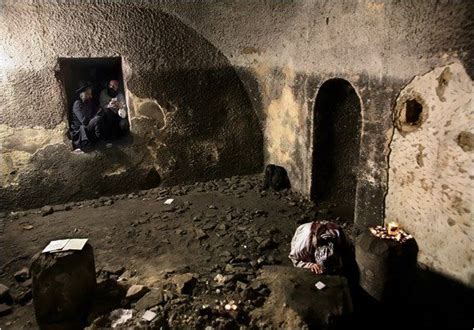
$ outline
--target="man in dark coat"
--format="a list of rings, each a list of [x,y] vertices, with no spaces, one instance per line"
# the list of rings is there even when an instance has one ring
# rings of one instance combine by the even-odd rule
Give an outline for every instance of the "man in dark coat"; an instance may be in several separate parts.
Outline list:
[[[75,91],[79,94],[79,99],[74,101],[70,126],[70,130],[74,151],[80,153],[83,148],[98,140],[101,134],[101,117],[97,116],[97,112],[92,101],[92,88],[88,85],[84,85]]]
[[[120,137],[126,134],[129,130],[129,124],[127,116],[126,102],[124,94],[119,89],[119,80],[110,80],[107,88],[101,91],[100,96],[100,106],[103,112],[102,114],[103,118],[104,132],[105,138],[109,138]]]

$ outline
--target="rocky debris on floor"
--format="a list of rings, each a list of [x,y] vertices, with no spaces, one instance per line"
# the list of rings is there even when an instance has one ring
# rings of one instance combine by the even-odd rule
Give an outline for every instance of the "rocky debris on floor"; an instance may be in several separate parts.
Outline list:
[[[14,303],[21,305],[25,305],[25,304],[29,303],[32,298],[32,292],[31,288],[27,287],[22,288],[18,287],[15,291],[11,293],[12,297]]]
[[[259,327],[265,324],[271,327],[293,329],[310,327],[316,329],[339,328],[344,329],[352,312],[352,301],[347,280],[341,276],[315,275],[305,269],[281,266],[269,266],[263,268],[262,272],[258,279],[267,284],[271,291],[270,295],[263,308],[253,311],[251,315]],[[324,284],[324,289],[318,289],[316,286],[318,282]]]
[[[166,302],[166,301],[168,297],[164,291],[160,289],[151,289],[148,293],[143,296],[135,305],[135,309],[142,311],[147,310],[163,303]]]
[[[101,316],[93,321],[92,325],[89,327],[90,329],[107,328],[125,327],[128,321],[133,318],[134,314],[134,310],[130,309],[119,308],[114,310],[107,314]]]
[[[47,206],[43,206],[40,211],[41,211],[41,215],[44,216],[50,215],[50,214],[54,213],[54,208],[52,206],[46,205]]]
[[[150,291],[148,287],[142,285],[138,285],[137,284],[133,285],[128,289],[125,297],[126,299],[131,301],[135,301],[139,299],[145,295],[148,291]]]
[[[106,226],[94,240],[102,244],[98,261],[100,266],[96,274],[97,284],[86,318],[91,327],[110,327],[117,318],[117,310],[132,310],[132,316],[123,322],[119,327],[182,328],[227,328],[271,326],[273,321],[269,314],[262,318],[255,311],[266,308],[273,291],[270,285],[262,280],[262,268],[269,265],[288,264],[287,256],[292,235],[299,221],[311,222],[317,214],[314,203],[303,198],[290,190],[266,191],[261,190],[262,176],[249,176],[230,178],[174,187],[161,187],[133,193],[100,198],[94,200],[68,203],[68,207],[54,207],[54,212],[70,210],[75,217],[80,211],[89,215],[113,213],[116,209],[123,213],[124,205],[138,208],[120,222],[104,219]],[[67,226],[74,229],[74,235],[86,235],[95,231],[77,221]],[[28,280],[10,285],[10,293],[18,299],[17,292],[28,289]],[[30,222],[35,228],[21,232],[26,235],[34,235],[45,220],[40,217],[42,223]],[[169,268],[170,263],[180,266],[169,270],[160,269],[158,258],[163,258]],[[13,281],[13,272],[21,268],[22,263],[15,263],[8,269],[8,278]],[[142,210],[142,200],[158,205],[152,209]],[[156,315],[150,320],[142,317],[147,311]],[[153,267],[158,270],[152,274],[143,272]],[[231,201],[227,204],[220,202],[222,196]],[[162,204],[170,197],[174,201],[169,205]],[[177,259],[166,259],[169,255],[179,256]],[[38,215],[38,210],[24,213]],[[209,195],[204,198],[198,191],[204,192]],[[8,221],[14,221],[13,216],[7,215]],[[273,203],[271,208],[266,205],[268,200]],[[147,263],[151,258],[157,265]],[[311,288],[319,292],[315,286],[316,279]],[[328,292],[329,285],[320,292]],[[25,216],[16,212],[16,218]],[[141,291],[145,286],[149,291]]]
[[[145,321],[149,322],[156,318],[157,315],[158,314],[150,310],[148,310],[142,315],[142,319]]]
[[[98,270],[98,277],[103,279],[110,278],[117,279],[124,274],[125,270],[125,267],[121,266],[109,265],[108,266],[103,268],[103,269]]]
[[[11,306],[4,304],[0,304],[0,316],[4,316],[10,314],[12,310]]]
[[[193,275],[195,274],[187,273],[186,274],[182,274],[176,275],[172,278],[172,281],[176,286],[178,293],[191,295],[197,283],[197,278]]]
[[[127,290],[127,286],[120,283],[113,279],[106,279],[98,282],[92,298],[91,307],[87,319],[88,323],[91,323],[98,318],[102,316],[107,314],[112,311],[119,308],[125,307],[130,303],[125,297]]]
[[[10,291],[9,287],[6,286],[0,283],[0,302],[3,302],[10,297]]]
[[[28,268],[25,267],[15,273],[14,276],[15,280],[18,282],[22,282],[26,281],[29,277],[29,272]]]

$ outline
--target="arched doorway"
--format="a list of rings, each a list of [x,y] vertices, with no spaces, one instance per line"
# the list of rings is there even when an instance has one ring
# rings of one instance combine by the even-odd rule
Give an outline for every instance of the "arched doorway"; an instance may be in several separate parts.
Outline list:
[[[314,115],[313,148],[312,181],[311,196],[321,207],[331,209],[334,215],[353,221],[354,217],[357,180],[357,173],[359,156],[361,118],[361,106],[359,98],[353,87],[348,81],[341,79],[332,79],[325,82],[320,88],[315,102]]]

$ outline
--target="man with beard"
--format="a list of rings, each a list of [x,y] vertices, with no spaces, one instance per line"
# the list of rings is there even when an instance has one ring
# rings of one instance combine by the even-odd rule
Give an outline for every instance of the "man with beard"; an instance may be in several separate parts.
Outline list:
[[[83,148],[98,140],[101,136],[101,117],[97,116],[97,112],[92,101],[92,89],[90,85],[86,84],[82,84],[76,91],[79,95],[79,99],[74,102],[72,112],[70,127],[70,132],[75,153],[82,153]]]
[[[100,106],[104,111],[103,115],[104,121],[104,127],[107,137],[120,137],[129,131],[129,123],[127,118],[126,101],[123,93],[119,92],[119,82],[116,80],[112,80],[108,83],[108,87],[100,92]]]

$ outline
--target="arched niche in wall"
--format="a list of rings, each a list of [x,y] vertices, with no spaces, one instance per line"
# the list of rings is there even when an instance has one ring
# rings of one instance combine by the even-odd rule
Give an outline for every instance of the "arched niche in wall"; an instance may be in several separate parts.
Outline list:
[[[360,142],[361,122],[361,102],[355,90],[347,80],[335,78],[325,81],[319,89],[315,102],[314,111],[312,179],[311,186],[311,198],[324,208],[330,208],[333,214],[352,221],[354,217]]]

